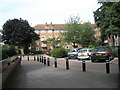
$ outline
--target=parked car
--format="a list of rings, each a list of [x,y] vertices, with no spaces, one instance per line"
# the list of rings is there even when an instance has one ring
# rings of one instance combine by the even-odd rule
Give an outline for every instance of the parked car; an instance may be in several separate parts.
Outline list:
[[[86,59],[90,59],[91,57],[91,49],[82,49],[78,51],[78,57],[77,55],[78,60]]]
[[[93,62],[100,61],[113,60],[114,58],[114,54],[112,50],[108,47],[98,47],[94,49],[91,54],[91,61]]]
[[[68,53],[68,58],[71,59],[77,59],[78,53],[79,50],[83,48],[73,48],[75,49],[70,49],[70,51]]]

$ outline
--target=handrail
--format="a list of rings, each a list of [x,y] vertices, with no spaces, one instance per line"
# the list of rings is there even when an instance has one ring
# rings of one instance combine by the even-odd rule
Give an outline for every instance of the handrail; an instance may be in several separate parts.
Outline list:
[[[20,61],[21,61],[19,57],[18,56],[18,55],[14,56],[13,56],[6,59],[2,60],[2,63],[4,63],[2,66],[2,87],[5,88],[12,87],[13,84],[10,82],[13,81],[15,78],[15,76],[21,65]]]
[[[1,61],[0,60],[0,65],[2,62],[2,71],[6,69],[6,67],[12,63],[13,61],[14,63],[14,59],[15,61],[18,57],[18,55],[14,55],[16,56],[8,57],[8,58]]]

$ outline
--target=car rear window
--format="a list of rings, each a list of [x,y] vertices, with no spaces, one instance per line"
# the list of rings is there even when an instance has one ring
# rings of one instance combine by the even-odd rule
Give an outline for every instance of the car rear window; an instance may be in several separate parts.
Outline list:
[[[96,48],[92,51],[95,52],[105,52],[106,50],[106,49],[102,47],[100,48]]]
[[[83,53],[87,52],[87,50],[79,50],[79,53]]]
[[[75,50],[73,49],[71,50],[69,51],[71,52],[75,52]]]

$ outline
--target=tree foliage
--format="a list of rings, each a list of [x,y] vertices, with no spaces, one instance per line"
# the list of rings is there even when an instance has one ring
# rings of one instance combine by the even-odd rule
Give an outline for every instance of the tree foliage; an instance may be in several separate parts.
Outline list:
[[[47,44],[47,47],[50,49],[51,46],[53,49],[57,47],[58,45],[59,43],[60,45],[60,39],[58,38],[48,38],[47,40],[43,41],[41,41],[45,44]]]
[[[101,28],[101,37],[103,42],[108,37],[109,37],[112,35],[110,34],[115,35],[119,35],[120,37],[120,2],[104,2],[100,3],[101,5],[101,7],[97,9],[94,13],[94,18],[97,25],[97,26]]]
[[[78,16],[74,16],[72,17],[71,15],[69,19],[68,17],[68,21],[67,19],[64,30],[65,31],[63,35],[66,42],[69,43],[73,43],[73,47],[75,47],[75,44],[78,44],[80,39],[80,35],[79,37],[81,31],[80,24],[81,24],[80,17]]]
[[[21,19],[14,19],[6,21],[6,22],[3,26],[3,32],[2,30],[3,35],[2,36],[3,42],[8,44],[11,45],[19,46],[21,48],[28,48],[30,43],[34,40],[38,40],[39,38],[39,36],[34,32],[34,28],[30,26],[27,20],[24,20],[20,18]]]
[[[87,46],[92,44],[94,40],[94,30],[90,27],[90,23],[89,22],[82,24],[81,25],[80,17],[78,16],[73,16],[75,17],[70,17],[67,22],[64,29],[65,31],[63,35],[66,42],[69,43],[73,43],[73,47],[77,47],[74,45],[79,44],[80,44],[84,47],[88,47]]]
[[[81,26],[81,30],[82,29],[80,34],[81,38],[79,42],[83,47],[88,47],[89,45],[93,45],[95,42],[94,33],[95,35],[94,29],[91,27],[89,22],[85,22],[87,23],[83,23]]]

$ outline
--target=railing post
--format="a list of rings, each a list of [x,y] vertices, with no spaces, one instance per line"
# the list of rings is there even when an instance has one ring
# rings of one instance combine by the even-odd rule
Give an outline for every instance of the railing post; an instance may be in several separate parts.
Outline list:
[[[47,66],[50,66],[50,60],[51,59],[47,58]]]
[[[67,57],[66,59],[66,70],[70,69],[69,68],[69,61]]]
[[[106,60],[106,73],[110,73],[110,69],[109,60]]]
[[[42,57],[42,64],[43,62],[43,55]]]
[[[85,60],[82,60],[82,64],[83,72],[86,72],[86,65]]]
[[[54,59],[55,68],[57,68],[57,58]]]
[[[44,65],[46,65],[46,57],[44,57]]]
[[[37,55],[37,61],[39,61],[39,57]]]
[[[40,63],[41,61],[41,54],[40,56]]]
[[[29,60],[29,54],[28,56],[28,62]]]

